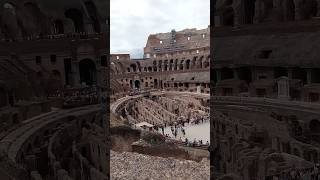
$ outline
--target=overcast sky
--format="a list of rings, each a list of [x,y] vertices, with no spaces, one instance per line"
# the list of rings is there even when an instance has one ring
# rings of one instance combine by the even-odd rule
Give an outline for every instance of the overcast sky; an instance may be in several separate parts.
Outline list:
[[[207,27],[210,22],[210,0],[110,0],[111,11],[110,16],[111,16],[110,25],[110,37],[111,53],[129,53],[134,58],[141,58],[143,54],[143,48],[145,47],[147,39],[150,34],[170,32],[173,28],[178,31],[188,28],[193,28],[202,29]]]

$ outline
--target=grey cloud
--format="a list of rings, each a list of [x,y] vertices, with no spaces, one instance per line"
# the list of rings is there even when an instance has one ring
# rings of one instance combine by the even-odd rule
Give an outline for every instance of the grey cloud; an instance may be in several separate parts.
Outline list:
[[[116,12],[113,16],[111,13],[111,53],[122,51],[130,51],[130,54],[135,58],[142,57],[143,53],[143,48],[146,43],[148,35],[156,33],[168,32],[172,29],[181,30],[187,28],[206,28],[209,24],[210,13],[209,4],[210,6],[209,0],[157,0],[141,0],[138,2],[143,3],[142,8],[135,9],[134,13],[126,11],[121,11],[121,7],[116,7],[116,5],[120,6],[133,2],[130,0],[111,0],[111,8],[111,12]]]

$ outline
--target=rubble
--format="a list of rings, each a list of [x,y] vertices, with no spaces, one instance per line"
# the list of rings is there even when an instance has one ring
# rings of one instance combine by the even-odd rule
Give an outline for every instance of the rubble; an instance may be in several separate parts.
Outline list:
[[[111,150],[110,167],[111,179],[116,180],[161,180],[165,179],[170,180],[189,180],[206,180],[210,179],[210,166],[209,160],[205,159],[198,163],[198,162],[187,160],[182,160],[171,158],[164,158],[152,156],[145,155],[131,152],[127,152],[119,153]]]

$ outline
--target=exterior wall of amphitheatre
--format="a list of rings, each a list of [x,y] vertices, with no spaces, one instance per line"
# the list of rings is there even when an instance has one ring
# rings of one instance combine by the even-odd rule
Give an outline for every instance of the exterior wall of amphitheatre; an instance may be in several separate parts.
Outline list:
[[[209,93],[209,75],[210,59],[209,36],[209,28],[202,30],[189,29],[173,33],[177,34],[174,42],[171,41],[173,32],[153,35],[149,36],[146,47],[144,49],[144,59],[131,59],[129,54],[111,54],[111,75],[115,81],[113,87],[117,87],[114,89],[122,89],[122,91],[127,91],[138,87],[141,88],[150,88],[183,91]],[[175,48],[178,46],[184,47],[180,49]],[[196,90],[198,86],[200,90]]]

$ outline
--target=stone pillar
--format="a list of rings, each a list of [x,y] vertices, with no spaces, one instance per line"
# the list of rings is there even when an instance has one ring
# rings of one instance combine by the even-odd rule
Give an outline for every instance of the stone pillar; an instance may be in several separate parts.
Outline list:
[[[307,84],[311,84],[312,82],[312,70],[311,69],[307,69]]]
[[[302,18],[301,13],[301,9],[299,4],[301,0],[294,0],[295,10],[295,20],[301,20]]]
[[[218,69],[216,71],[217,78],[217,82],[221,81],[221,71],[222,70]]]
[[[255,81],[256,79],[256,70],[253,66],[251,69],[251,74],[252,78],[251,76],[252,81]]]
[[[26,161],[27,165],[30,169],[30,171],[36,171],[37,169],[36,156],[34,155],[29,155],[26,157]]]
[[[80,78],[79,63],[77,62],[72,62],[71,70],[72,72],[72,79],[73,83],[72,81],[72,86],[77,87],[79,87],[81,85],[80,82]]]
[[[278,80],[278,99],[283,99],[288,100],[290,97],[290,86],[289,79],[286,77],[280,77]]]
[[[238,72],[236,68],[233,68],[234,79],[239,79]]]
[[[289,69],[287,69],[288,74],[288,78],[291,79],[293,79],[293,71],[290,67]]]

